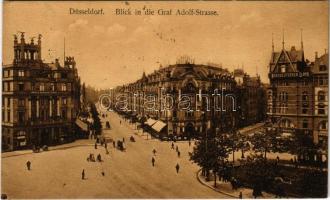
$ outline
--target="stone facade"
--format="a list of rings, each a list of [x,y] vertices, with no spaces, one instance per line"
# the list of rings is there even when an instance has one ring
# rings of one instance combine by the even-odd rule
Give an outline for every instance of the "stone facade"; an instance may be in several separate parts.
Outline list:
[[[270,86],[267,91],[268,105],[267,113],[272,119],[275,124],[280,128],[282,132],[286,132],[293,133],[297,131],[301,131],[310,134],[314,139],[315,143],[327,141],[328,123],[328,53],[326,53],[320,57],[318,57],[316,52],[315,61],[310,63],[305,57],[304,54],[303,42],[301,42],[301,47],[298,51],[294,46],[289,50],[285,49],[283,40],[283,45],[281,50],[277,52],[274,51],[274,44],[269,67],[269,72]]]
[[[80,81],[77,70],[75,61],[73,57],[66,57],[63,67],[57,60],[53,63],[43,63],[41,55],[41,35],[39,35],[37,43],[35,45],[33,37],[30,43],[26,42],[24,37],[24,33],[21,33],[20,43],[18,42],[16,34],[14,40],[14,56],[13,63],[8,65],[4,65],[2,69],[3,76],[2,85],[2,150],[12,150],[37,146],[56,144],[73,140],[74,136],[73,126],[80,107]]]

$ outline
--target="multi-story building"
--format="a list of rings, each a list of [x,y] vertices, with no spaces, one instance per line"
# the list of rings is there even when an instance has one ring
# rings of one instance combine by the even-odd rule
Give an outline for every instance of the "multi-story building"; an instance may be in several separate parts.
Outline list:
[[[267,104],[266,93],[266,89],[260,79],[260,76],[252,77],[246,73],[245,73],[243,69],[235,69],[234,74],[235,80],[237,84],[236,91],[237,91],[236,95],[238,102],[238,127],[242,127],[254,124],[262,121],[266,119],[266,110]]]
[[[143,116],[147,118],[146,124],[150,125],[158,132],[163,130],[164,134],[169,136],[174,135],[190,137],[200,136],[212,128],[222,131],[228,130],[235,126],[236,112],[236,100],[234,95],[236,84],[232,74],[226,70],[218,67],[193,64],[189,60],[165,67],[163,67],[147,76],[144,72],[142,78],[133,83],[118,87],[111,91],[112,99],[112,105],[119,105],[118,101],[127,102],[125,107],[132,115]],[[127,101],[119,97],[129,97]],[[223,98],[219,95],[213,95],[216,93],[221,94]],[[213,108],[218,107],[216,111]]]
[[[21,33],[20,43],[15,35],[14,40],[14,56],[13,63],[8,65],[4,65],[2,69],[3,76],[2,85],[2,150],[12,150],[30,147],[55,144],[73,140],[74,138],[73,126],[80,107],[80,81],[77,70],[75,61],[73,57],[65,57],[64,66],[61,66],[58,60],[53,63],[43,63],[41,53],[41,35],[39,35],[37,43],[35,45],[33,37],[30,43],[25,41],[24,33]]]
[[[326,53],[320,57],[315,56],[315,61],[311,63],[305,58],[304,53],[303,43],[301,40],[301,47],[298,51],[293,45],[290,50],[286,50],[283,42],[281,51],[275,52],[274,49],[274,45],[273,43],[271,58],[269,66],[269,72],[270,86],[267,91],[268,105],[268,114],[276,125],[282,132],[291,134],[300,131],[310,134],[314,139],[315,143],[327,141],[328,123],[328,54]]]

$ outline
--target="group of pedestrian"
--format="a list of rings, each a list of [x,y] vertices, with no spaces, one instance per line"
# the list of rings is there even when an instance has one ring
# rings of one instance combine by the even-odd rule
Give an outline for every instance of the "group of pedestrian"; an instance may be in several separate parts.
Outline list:
[[[151,161],[153,167],[155,167],[155,161],[156,161],[154,156],[156,156],[156,151],[157,153],[156,149],[153,149],[152,151],[153,155]],[[175,167],[177,173],[179,173],[180,165],[177,163]],[[172,149],[174,149],[174,145],[172,142]],[[178,151],[178,155],[180,158],[180,151]]]

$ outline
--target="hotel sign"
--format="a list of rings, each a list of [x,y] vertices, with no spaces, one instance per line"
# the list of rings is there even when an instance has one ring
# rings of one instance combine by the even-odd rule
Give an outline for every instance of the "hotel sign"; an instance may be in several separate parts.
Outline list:
[[[310,72],[291,72],[289,73],[277,73],[271,74],[271,78],[289,78],[304,77],[308,77],[310,76]]]

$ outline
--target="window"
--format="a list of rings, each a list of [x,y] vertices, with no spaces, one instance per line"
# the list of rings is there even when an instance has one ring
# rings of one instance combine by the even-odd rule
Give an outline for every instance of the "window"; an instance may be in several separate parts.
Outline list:
[[[55,91],[55,84],[53,83],[51,83],[50,88],[51,91]]]
[[[318,101],[325,101],[325,92],[323,91],[319,91],[318,94]]]
[[[61,90],[62,88],[62,91],[67,91],[67,88],[65,83],[63,83],[62,86]]]
[[[303,128],[308,128],[308,121],[309,120],[305,119],[304,118],[303,122],[302,126],[303,124]]]
[[[318,114],[322,114],[321,115],[325,114],[325,108],[324,104],[320,103],[322,104],[318,104]]]
[[[322,121],[319,125],[319,130],[327,130],[327,122],[326,121]]]
[[[10,82],[6,82],[7,84],[7,91],[11,91],[10,84]]]
[[[325,65],[320,65],[319,67],[319,71],[326,71],[327,69]]]
[[[285,65],[281,65],[280,69],[281,71],[281,73],[286,73],[286,71],[287,67]]]
[[[41,91],[45,91],[45,87],[44,83],[40,83],[39,91],[40,90]]]
[[[324,85],[324,80],[321,76],[319,79],[319,85]]]
[[[24,70],[19,70],[18,73],[19,78],[20,77],[24,77],[25,75],[25,74]]]
[[[4,70],[3,73],[3,77],[5,78],[9,76],[8,70]]]
[[[18,86],[19,91],[24,91],[24,83],[19,83]]]
[[[66,110],[62,110],[62,115],[63,119],[66,119],[67,115],[66,117]]]
[[[302,100],[304,101],[308,101],[308,96],[306,91],[304,91],[302,95]]]
[[[18,104],[20,106],[25,106],[25,99],[19,99]]]
[[[10,111],[7,111],[7,122],[10,122]]]
[[[18,121],[19,123],[23,123],[24,121],[24,112],[18,112]]]
[[[307,114],[308,113],[308,109],[305,107],[303,107],[302,112],[302,114]]]
[[[11,100],[11,98],[8,98],[7,103],[7,108],[10,108]]]
[[[62,104],[65,105],[67,104],[67,98],[62,98]]]

